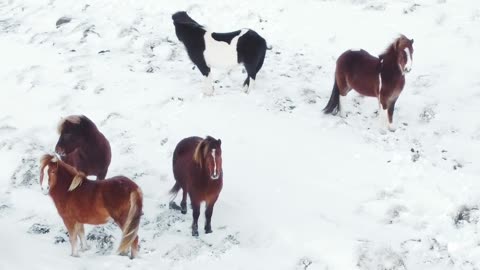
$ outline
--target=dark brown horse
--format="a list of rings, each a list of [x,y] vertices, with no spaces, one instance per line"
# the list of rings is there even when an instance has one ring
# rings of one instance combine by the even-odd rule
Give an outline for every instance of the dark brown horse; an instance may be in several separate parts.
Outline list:
[[[44,171],[48,166],[48,184],[49,194],[53,200],[59,214],[68,230],[72,251],[71,256],[79,257],[76,243],[79,236],[82,251],[87,248],[83,224],[91,224],[96,225],[105,223],[111,218],[118,224],[123,233],[122,239],[118,250],[119,254],[126,254],[131,248],[131,258],[137,257],[138,249],[138,232],[142,211],[143,197],[141,189],[131,180],[122,176],[118,176],[102,181],[93,181],[86,179],[85,174],[51,155],[45,155],[41,158],[40,185],[43,185]]]
[[[172,199],[169,206],[174,209],[180,209],[183,214],[187,214],[187,194],[189,195],[193,211],[192,236],[198,236],[198,220],[200,213],[200,203],[206,201],[206,209],[205,213],[206,219],[205,228],[205,233],[211,233],[211,219],[214,205],[218,198],[223,185],[222,157],[221,140],[208,136],[204,139],[197,137],[192,137],[186,138],[179,142],[176,147],[173,156],[173,172],[176,182],[170,193],[176,195],[181,188],[183,191],[183,195],[180,207],[177,206]]]
[[[385,120],[388,130],[395,131],[392,123],[395,104],[405,84],[405,73],[410,72],[413,58],[413,41],[401,34],[378,58],[363,50],[356,51],[350,50],[345,52],[337,59],[334,85],[330,99],[324,110],[325,113],[335,113],[339,112],[342,117],[343,99],[353,88],[362,95],[374,97],[378,98],[382,116]]]
[[[58,127],[58,132],[60,136],[55,148],[55,151],[61,156],[63,161],[88,175],[95,175],[99,179],[105,179],[111,159],[111,150],[109,142],[90,119],[83,115],[71,115],[62,120]]]

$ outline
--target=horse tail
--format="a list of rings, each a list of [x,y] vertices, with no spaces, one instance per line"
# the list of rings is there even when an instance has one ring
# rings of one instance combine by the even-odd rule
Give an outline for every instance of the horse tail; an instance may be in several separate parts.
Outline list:
[[[138,232],[140,223],[140,218],[142,214],[143,198],[142,191],[138,188],[130,193],[130,207],[125,224],[124,224],[122,240],[118,249],[118,253],[123,254],[127,253],[129,247],[131,247],[134,241],[137,237]],[[133,255],[133,249],[132,252]]]
[[[334,83],[334,85],[332,91],[331,96],[326,106],[323,110],[324,113],[327,114],[334,113],[338,111],[339,109],[339,100],[340,98],[339,89],[335,78]]]
[[[176,195],[179,191],[181,188],[180,184],[177,181],[171,189],[170,188],[169,194],[176,196]]]

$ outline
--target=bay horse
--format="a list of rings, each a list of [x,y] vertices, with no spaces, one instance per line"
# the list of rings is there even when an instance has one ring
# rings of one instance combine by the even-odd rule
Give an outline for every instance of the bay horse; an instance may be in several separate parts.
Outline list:
[[[206,201],[206,209],[205,211],[206,221],[204,229],[207,234],[212,232],[211,225],[211,219],[215,203],[218,198],[223,186],[222,154],[221,140],[208,136],[204,139],[197,137],[189,137],[182,140],[178,143],[174,151],[173,158],[173,173],[176,181],[169,193],[176,195],[182,188],[183,194],[181,204],[179,208],[173,201],[174,197],[170,203],[170,208],[180,210],[182,214],[187,214],[187,194],[189,195],[193,211],[192,236],[198,236],[198,220],[200,213],[200,203]]]
[[[345,52],[337,59],[334,84],[331,96],[326,106],[323,110],[326,114],[339,112],[340,116],[343,116],[342,108],[344,101],[341,100],[353,89],[364,96],[377,97],[379,101],[380,113],[386,124],[387,128],[391,131],[395,130],[392,124],[395,104],[405,84],[405,74],[411,71],[413,56],[413,39],[409,39],[403,35],[399,35],[378,58],[370,54],[364,50],[349,50]]]
[[[138,255],[138,233],[143,202],[142,190],[131,180],[123,176],[118,176],[102,181],[92,181],[87,179],[84,173],[51,155],[43,155],[40,161],[40,184],[43,188],[44,169],[47,168],[48,180],[48,191],[68,231],[73,257],[79,257],[76,242],[79,237],[82,250],[87,248],[83,224],[90,224],[94,225],[105,224],[111,217],[121,229],[123,234],[118,253],[124,255],[130,250],[132,259]]]
[[[87,117],[83,115],[70,115],[60,121],[57,130],[60,136],[56,145],[55,150],[62,158],[63,161],[88,175],[93,175],[97,176],[97,180],[105,179],[111,160],[111,150],[109,142],[92,121]]]
[[[214,90],[210,74],[212,68],[231,68],[242,63],[247,71],[247,77],[243,85],[247,94],[250,88],[250,84],[254,84],[257,74],[263,65],[267,47],[266,40],[253,30],[249,29],[243,29],[226,33],[219,33],[208,31],[206,28],[195,21],[184,11],[179,11],[172,15],[174,25],[177,38],[183,43],[191,60],[196,66],[205,78],[204,95],[212,95]]]

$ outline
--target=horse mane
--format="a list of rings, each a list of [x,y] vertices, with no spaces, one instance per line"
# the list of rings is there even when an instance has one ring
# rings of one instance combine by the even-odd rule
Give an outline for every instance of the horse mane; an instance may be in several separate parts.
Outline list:
[[[408,38],[405,35],[401,34],[383,51],[379,56],[379,57],[381,60],[386,58],[389,56],[393,56],[396,52],[398,46],[399,41],[406,39]]]
[[[46,154],[41,157],[40,162],[40,184],[41,186],[43,181],[44,175],[44,170],[47,165],[52,162],[57,164],[57,167],[61,166],[67,170],[67,172],[71,174],[74,178],[68,190],[68,191],[72,191],[73,190],[77,187],[86,179],[86,175],[82,172],[78,171],[74,167],[67,164],[61,160],[56,156],[50,154]]]
[[[199,168],[203,168],[203,161],[206,155],[207,155],[208,147],[205,146],[207,146],[213,141],[215,141],[214,137],[208,136],[200,142],[196,147],[193,156],[193,160],[201,167]]]
[[[188,16],[187,12],[183,11],[178,11],[172,15],[172,18],[174,22],[174,24],[184,25],[185,26],[198,29],[204,29],[204,26],[201,25],[194,20],[189,16]]]
[[[73,124],[76,125],[83,125],[84,127],[91,128],[95,128],[96,130],[96,125],[87,117],[84,115],[71,115],[69,116],[61,119],[57,127],[57,130],[58,134],[62,134],[64,130],[67,123]]]

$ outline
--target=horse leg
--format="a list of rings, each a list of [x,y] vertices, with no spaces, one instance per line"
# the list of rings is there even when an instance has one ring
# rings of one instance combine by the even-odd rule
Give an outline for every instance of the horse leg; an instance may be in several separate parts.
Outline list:
[[[380,108],[379,115],[380,113],[380,118],[381,126],[385,126],[388,130],[390,125],[388,118],[388,101],[386,97],[382,95],[380,95],[379,102]]]
[[[257,64],[251,63],[245,63],[244,65],[247,72],[247,77],[243,84],[244,90],[244,92],[248,94],[253,87],[255,82],[257,70]]]
[[[131,246],[131,258],[136,258],[138,255],[139,247],[139,243],[138,245],[139,239],[137,235]]]
[[[85,234],[84,225],[80,223],[77,223],[78,227],[78,230],[80,242],[81,251],[85,251],[89,249],[91,249],[90,248],[86,240]]]
[[[197,236],[199,235],[198,230],[198,219],[200,215],[200,201],[194,200],[193,201],[191,197],[192,205],[193,214],[192,231],[192,236]]]
[[[180,207],[181,205],[181,212],[182,214],[186,214],[187,212],[187,195],[188,193],[186,189],[184,188],[182,188],[183,192],[181,204]]]
[[[204,82],[204,95],[210,96],[213,95],[214,90],[211,78],[211,71],[210,67],[208,67],[204,60],[197,63],[195,63],[198,68],[204,77],[205,77]]]
[[[205,214],[206,218],[205,227],[204,226],[205,232],[206,234],[211,233],[212,233],[211,224],[211,219],[213,212],[214,205],[218,197],[216,198],[210,202],[208,204],[206,208]]]
[[[337,73],[335,77],[339,93],[338,108],[338,113],[340,117],[345,118],[347,114],[346,115],[346,111],[344,107],[346,103],[346,98],[347,94],[353,89],[348,85],[347,79],[343,76],[337,75]]]
[[[78,227],[76,222],[64,220],[64,223],[67,228],[68,233],[71,246],[71,256],[75,257],[79,257],[77,246]]]
[[[388,129],[393,132],[396,130],[396,129],[393,124],[393,114],[395,106],[396,100],[398,99],[395,99],[391,101],[388,108]]]

